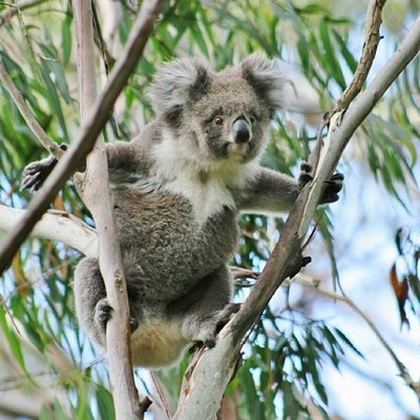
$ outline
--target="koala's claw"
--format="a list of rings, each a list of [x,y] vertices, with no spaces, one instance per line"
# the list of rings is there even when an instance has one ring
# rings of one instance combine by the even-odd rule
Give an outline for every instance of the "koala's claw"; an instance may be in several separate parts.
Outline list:
[[[109,304],[107,299],[103,298],[97,302],[95,310],[95,321],[104,334],[106,330],[106,325],[110,318],[111,318],[113,309]]]
[[[201,323],[199,332],[194,340],[195,344],[193,348],[202,347],[206,347],[211,348],[215,346],[216,339],[217,329],[216,323],[214,319],[209,319]]]
[[[298,180],[299,189],[301,189],[309,182],[313,180],[313,178],[311,174],[312,170],[312,164],[311,166],[307,161],[301,163],[300,168],[301,171]]]
[[[39,189],[42,185],[47,177],[52,171],[56,165],[58,161],[54,156],[50,155],[50,156],[44,159],[37,161],[33,162],[25,167],[22,173],[22,180],[19,188],[23,191],[24,190],[35,191]],[[67,150],[67,144],[61,144],[60,147],[63,151]]]
[[[192,352],[197,348],[202,346],[210,348],[214,347],[216,342],[217,335],[220,331],[229,321],[236,312],[240,309],[241,305],[237,303],[230,303],[221,310],[216,312],[212,315],[204,319],[197,325],[196,329],[197,333],[194,338],[195,345],[191,349]]]
[[[33,162],[24,168],[22,175],[22,180],[20,186],[20,190],[30,190],[28,191],[38,190],[42,185],[49,174],[50,174],[57,163],[57,159],[52,156],[47,158],[39,161]]]
[[[342,190],[344,177],[343,173],[334,173],[329,180],[324,183],[325,189],[321,198],[320,203],[331,203],[337,201],[339,197],[338,193]]]
[[[327,203],[331,203],[336,201],[340,198],[338,194],[341,190],[343,185],[344,175],[341,173],[334,173],[329,180],[324,183],[325,188],[322,196],[320,202],[322,204]],[[301,171],[298,180],[298,186],[300,191],[308,182],[313,181],[312,170],[312,165],[305,161],[301,163],[300,168]]]
[[[300,168],[301,172],[310,173],[312,170],[312,165],[307,162],[308,161],[304,161],[300,164]]]

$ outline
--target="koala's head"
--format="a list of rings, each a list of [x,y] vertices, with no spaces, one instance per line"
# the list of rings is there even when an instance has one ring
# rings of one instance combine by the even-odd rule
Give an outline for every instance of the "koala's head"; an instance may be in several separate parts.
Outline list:
[[[188,146],[195,155],[199,154],[200,158],[213,161],[236,159],[241,162],[247,162],[255,158],[264,147],[269,123],[276,111],[281,106],[283,79],[274,62],[259,54],[253,54],[236,66],[227,68],[218,73],[211,71],[206,64],[193,59],[181,59],[164,65],[157,74],[152,91],[153,104],[156,112],[176,134],[177,141],[189,142]]]

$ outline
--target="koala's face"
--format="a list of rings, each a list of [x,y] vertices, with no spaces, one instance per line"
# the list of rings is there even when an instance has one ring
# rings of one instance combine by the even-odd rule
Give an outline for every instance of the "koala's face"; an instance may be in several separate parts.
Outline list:
[[[177,133],[180,141],[190,142],[191,152],[207,161],[235,160],[244,163],[254,159],[264,148],[267,130],[271,119],[281,102],[282,77],[271,61],[260,55],[252,55],[238,66],[226,69],[219,73],[212,73],[204,64],[188,60],[177,61],[167,64],[160,72],[153,91],[155,109],[162,114],[166,121]]]
[[[218,160],[233,158],[241,162],[250,161],[256,157],[265,144],[266,133],[270,120],[270,110],[258,97],[253,89],[246,80],[234,74],[223,72],[213,76],[205,94],[200,99],[184,110],[183,117],[200,149],[207,158]]]

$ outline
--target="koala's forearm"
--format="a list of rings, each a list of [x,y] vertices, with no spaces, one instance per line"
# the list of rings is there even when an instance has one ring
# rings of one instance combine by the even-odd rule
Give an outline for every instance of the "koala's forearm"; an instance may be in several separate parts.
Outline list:
[[[290,210],[290,209],[297,197],[298,193],[298,185],[296,180],[288,176],[266,168],[261,168],[249,183],[240,201],[239,206],[240,211],[247,213],[281,212]]]
[[[136,155],[133,146],[131,142],[119,141],[118,142],[108,143],[106,145],[106,150],[108,161],[108,167],[110,172],[120,171],[132,172],[135,167]]]
[[[142,155],[137,143],[121,141],[111,143],[107,143],[106,148],[110,181],[114,183],[124,183],[133,181],[133,177],[135,178],[144,173],[145,167],[145,159]]]

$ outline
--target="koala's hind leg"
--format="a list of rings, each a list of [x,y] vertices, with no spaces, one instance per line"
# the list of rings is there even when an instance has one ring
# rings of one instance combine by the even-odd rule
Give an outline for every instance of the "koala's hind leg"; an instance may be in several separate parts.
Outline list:
[[[226,266],[222,266],[201,280],[187,295],[173,303],[170,308],[172,315],[183,317],[182,329],[182,333],[185,338],[193,342],[200,342],[210,347],[215,344],[216,336],[217,332],[229,319],[232,314],[239,308],[238,305],[230,303],[232,292],[232,282],[229,270]]]
[[[94,258],[85,258],[76,266],[74,277],[74,290],[76,314],[80,324],[94,340],[100,344],[105,345],[105,328],[106,322],[110,315],[111,308],[106,301],[106,292],[104,283],[100,272],[98,259]]]

